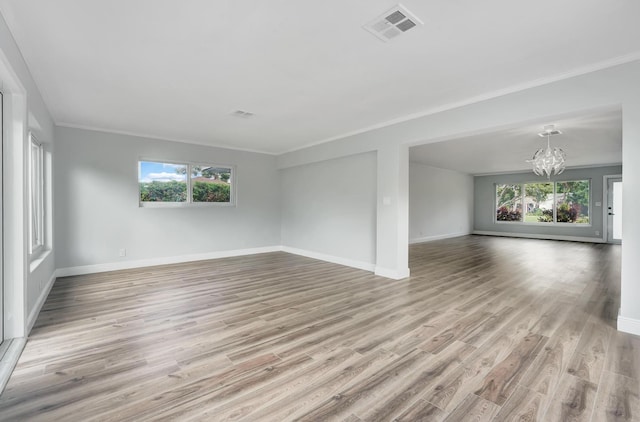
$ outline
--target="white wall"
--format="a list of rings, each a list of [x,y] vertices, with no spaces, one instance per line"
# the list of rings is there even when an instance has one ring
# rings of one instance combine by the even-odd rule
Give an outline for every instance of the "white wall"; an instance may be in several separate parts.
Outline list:
[[[54,140],[53,121],[35,84],[16,44],[4,20],[0,16],[0,85],[4,95],[3,158],[4,254],[5,338],[16,338],[26,336],[48,291],[54,279],[55,267],[55,255],[52,246],[52,239],[55,233],[50,224],[47,228],[47,250],[34,261],[30,259],[27,253],[28,207],[26,171],[27,161],[28,132],[32,130],[50,153]],[[46,222],[51,223],[51,191],[46,194],[47,206]],[[50,155],[44,171],[48,173],[51,168]]]
[[[282,199],[282,226],[281,230],[282,245],[299,253],[373,270],[376,258],[376,153],[365,153],[282,170],[280,176]]]
[[[473,226],[473,203],[474,193],[473,176],[450,170],[437,168],[420,163],[410,162],[409,169],[409,243],[415,243],[470,234]]]
[[[562,74],[557,80],[537,81],[536,85],[515,87],[509,92],[504,90],[484,100],[457,106],[445,111],[429,113],[417,118],[378,129],[287,153],[278,157],[278,167],[286,168],[368,151],[379,151],[383,148],[438,142],[501,128],[513,128],[534,120],[543,120],[560,115],[573,114],[599,108],[619,106],[623,109],[623,177],[624,181],[623,204],[622,289],[619,328],[640,335],[640,262],[637,258],[640,253],[640,220],[633,217],[640,204],[640,113],[640,60],[633,60],[623,64],[603,63],[599,70],[593,67],[571,77]],[[400,169],[408,158],[400,154],[392,159]],[[400,250],[404,239],[389,237],[388,241],[397,243],[396,249]],[[400,177],[396,191],[402,193],[404,180]],[[384,193],[378,190],[378,200],[379,204]],[[394,221],[388,220],[384,225],[393,225]]]
[[[57,254],[56,263],[62,274],[75,273],[115,268],[126,268],[150,263],[173,262],[180,259],[214,256],[216,252],[275,247],[280,244],[280,222],[279,179],[274,156],[270,155],[201,146],[123,135],[77,129],[58,127],[56,131],[56,161],[54,166],[56,201]],[[206,162],[235,165],[237,206],[198,206],[179,208],[140,208],[138,201],[138,158],[177,161]],[[118,257],[121,248],[126,249],[126,257]]]

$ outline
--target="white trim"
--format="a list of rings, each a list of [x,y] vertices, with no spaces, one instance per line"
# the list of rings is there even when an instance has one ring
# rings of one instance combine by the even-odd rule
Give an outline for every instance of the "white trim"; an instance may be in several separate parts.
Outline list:
[[[27,321],[26,332],[28,336],[32,329],[43,306],[55,282],[56,278],[56,272],[53,273],[41,292],[33,308],[28,317]]]
[[[65,122],[56,121],[54,125],[61,127],[75,129],[112,134],[122,135],[152,140],[156,140],[204,146],[229,150],[248,152],[275,156],[280,154],[278,153],[265,151],[222,144],[211,143],[202,141],[189,140],[167,137],[140,132],[119,130],[103,128],[97,126],[85,125],[81,125]]]
[[[610,179],[620,179],[622,182],[622,174],[615,174],[611,175],[603,175],[603,187],[602,191],[603,195],[602,202],[602,209],[603,223],[602,236],[604,241],[608,243],[615,244],[621,244],[621,242],[609,242],[608,211],[608,196],[609,192],[608,184]]]
[[[545,85],[617,66],[635,61],[640,59],[640,52],[634,52],[629,54],[581,67],[567,72],[511,86],[452,103],[446,104],[362,128],[351,131],[310,143],[277,153],[276,155],[282,155],[326,143],[342,139],[405,122],[474,104]]]
[[[410,269],[408,268],[397,270],[399,269],[392,269],[375,266],[375,275],[396,280],[399,280],[407,278],[410,276]]]
[[[384,277],[395,279],[405,278],[409,276],[409,268],[401,271],[376,267],[375,264],[291,247],[285,246],[269,246],[256,248],[234,250],[179,256],[138,260],[62,268],[56,270],[55,277],[63,277],[96,273],[171,264],[230,257],[275,252],[280,251],[332,263],[372,272]]]
[[[558,240],[571,241],[595,243],[605,243],[604,239],[597,237],[566,236],[562,235],[533,234],[529,233],[513,233],[509,232],[487,231],[479,231],[475,230],[471,233],[475,235],[498,236],[506,237],[525,238],[539,239],[552,240]]]
[[[80,266],[63,268],[56,269],[56,277],[62,277],[104,272],[153,266],[181,263],[204,260],[223,258],[264,253],[275,252],[282,250],[280,246],[269,246],[265,247],[221,251],[197,254],[139,260]]]
[[[615,162],[613,163],[591,164],[586,165],[572,166],[567,166],[565,171],[572,170],[577,170],[595,168],[608,167],[612,167],[621,166],[623,162]],[[528,168],[520,170],[514,170],[502,171],[486,173],[478,173],[470,174],[473,176],[483,177],[484,176],[505,175],[529,173],[531,170]],[[538,183],[536,182],[528,182],[531,183]]]
[[[430,236],[415,238],[409,240],[409,244],[414,244],[428,242],[438,240],[458,237],[465,236],[471,234],[470,232],[460,232],[456,233],[452,233],[439,235]]]
[[[358,261],[340,257],[316,252],[312,251],[289,247],[287,246],[282,246],[281,249],[284,252],[307,257],[323,261],[337,264],[368,271],[373,272],[375,268],[375,264],[367,263],[362,261]]]
[[[9,380],[25,346],[27,341],[26,337],[21,337],[5,340],[11,342],[8,349],[0,362],[0,394],[3,392],[5,387]]]
[[[618,331],[619,331],[640,336],[640,320],[626,317],[624,317],[619,313],[617,321],[617,327]]]

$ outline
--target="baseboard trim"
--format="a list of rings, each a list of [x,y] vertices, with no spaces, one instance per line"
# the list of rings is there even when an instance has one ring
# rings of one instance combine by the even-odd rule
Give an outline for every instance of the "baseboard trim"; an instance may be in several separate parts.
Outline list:
[[[41,292],[38,298],[34,307],[30,313],[28,317],[26,331],[28,337],[47,298],[55,282],[57,270],[51,276],[44,288]]]
[[[45,290],[48,293],[56,277],[63,277],[131,269],[148,267],[152,266],[173,264],[246,255],[275,252],[281,251],[314,259],[372,272],[380,276],[393,279],[401,279],[409,277],[409,268],[398,270],[378,267],[374,264],[297,248],[286,246],[270,246],[264,247],[189,255],[139,260],[61,268],[57,269]],[[35,307],[29,320],[30,327],[37,317],[38,313],[35,309],[39,310],[46,299],[44,291],[38,301],[39,306]]]
[[[6,342],[10,342],[6,352],[0,361],[0,394],[3,392],[23,351],[27,341],[26,337],[7,339]]]
[[[361,261],[354,260],[316,252],[302,249],[285,246],[281,246],[281,251],[310,258],[359,269],[372,272],[375,270],[375,264],[372,264]]]
[[[125,261],[121,262],[100,264],[62,268],[56,269],[56,277],[62,277],[97,273],[146,267],[181,263],[205,260],[257,254],[264,253],[277,252],[283,249],[279,246],[268,246],[263,247],[222,251],[189,255],[138,260]]]
[[[640,336],[640,320],[631,318],[625,317],[619,314],[617,321],[617,328],[619,331]]]
[[[477,235],[495,236],[504,237],[526,238],[546,240],[557,240],[572,241],[592,243],[607,243],[603,238],[598,238],[574,236],[552,235],[539,234],[519,233],[504,232],[484,231],[473,231],[472,234]]]
[[[401,269],[401,270],[385,268],[376,266],[374,271],[375,275],[396,280],[404,279],[410,276],[410,268]]]
[[[461,232],[457,233],[453,233],[438,235],[430,236],[415,238],[409,240],[409,244],[423,243],[432,241],[445,239],[458,237],[465,236],[471,234],[470,232]]]

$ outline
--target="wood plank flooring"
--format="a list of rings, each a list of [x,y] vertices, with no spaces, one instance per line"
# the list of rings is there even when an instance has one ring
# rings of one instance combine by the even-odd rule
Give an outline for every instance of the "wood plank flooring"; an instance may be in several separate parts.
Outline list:
[[[411,279],[394,281],[357,270],[284,253],[274,253],[57,279],[37,321],[15,371],[0,399],[0,421],[439,421],[640,421],[640,337],[618,333],[615,328],[620,292],[620,246],[566,242],[468,236],[410,246]]]

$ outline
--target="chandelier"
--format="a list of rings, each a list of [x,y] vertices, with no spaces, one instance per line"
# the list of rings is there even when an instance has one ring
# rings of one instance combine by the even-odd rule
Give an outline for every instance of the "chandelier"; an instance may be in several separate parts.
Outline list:
[[[560,148],[550,148],[550,136],[563,133],[555,129],[555,125],[546,125],[543,132],[537,134],[542,137],[547,137],[547,147],[537,150],[534,154],[532,160],[525,160],[532,165],[535,175],[546,176],[549,180],[552,174],[559,175],[565,170],[566,153]]]

